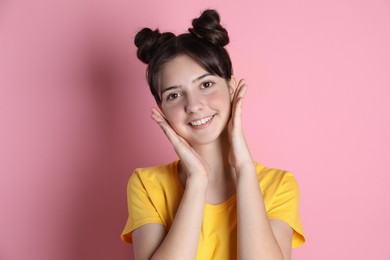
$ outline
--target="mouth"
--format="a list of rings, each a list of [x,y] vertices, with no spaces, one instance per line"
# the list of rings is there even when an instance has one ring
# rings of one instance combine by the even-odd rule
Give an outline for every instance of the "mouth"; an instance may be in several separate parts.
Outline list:
[[[213,118],[213,116],[210,116],[203,118],[199,120],[191,121],[189,124],[192,126],[200,126],[205,124]]]

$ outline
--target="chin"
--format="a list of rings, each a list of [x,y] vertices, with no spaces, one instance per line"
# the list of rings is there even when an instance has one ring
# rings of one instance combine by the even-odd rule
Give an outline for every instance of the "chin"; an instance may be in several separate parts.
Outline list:
[[[222,139],[223,133],[226,131],[222,131],[221,133],[217,135],[217,134],[200,137],[194,138],[185,139],[190,143],[191,146],[200,145],[206,145],[211,144],[216,142],[220,142]]]

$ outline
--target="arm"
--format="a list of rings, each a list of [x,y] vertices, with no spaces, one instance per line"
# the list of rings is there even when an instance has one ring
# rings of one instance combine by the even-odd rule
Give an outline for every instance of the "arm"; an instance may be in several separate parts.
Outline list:
[[[207,186],[202,182],[195,180],[187,180],[186,187],[181,202],[171,227],[168,234],[162,224],[147,224],[133,231],[134,251],[136,260],[157,259],[195,259],[197,251],[203,213],[205,197],[205,189]]]
[[[134,249],[135,255],[137,260],[156,259],[167,259],[171,260],[180,259],[195,259],[196,257],[201,229],[208,179],[208,174],[206,165],[202,160],[183,138],[177,135],[164,118],[157,110],[152,110],[152,117],[160,126],[169,139],[185,168],[187,176],[186,187],[183,196],[171,227],[167,233],[161,224],[148,224],[141,227],[133,232]]]
[[[270,221],[267,215],[254,164],[243,134],[241,118],[242,103],[247,87],[242,79],[238,84],[232,102],[232,115],[228,126],[230,141],[230,148],[229,161],[231,165],[235,170],[237,175],[237,187],[238,249],[238,259],[244,260],[251,259],[290,259],[291,252],[292,230],[286,223],[276,220]]]
[[[279,220],[269,220],[266,212],[263,198],[260,190],[256,173],[253,165],[253,169],[249,168],[237,172],[237,197],[238,231],[238,249],[239,259],[282,259],[286,260],[291,258],[291,250],[292,230],[290,226],[284,222]]]

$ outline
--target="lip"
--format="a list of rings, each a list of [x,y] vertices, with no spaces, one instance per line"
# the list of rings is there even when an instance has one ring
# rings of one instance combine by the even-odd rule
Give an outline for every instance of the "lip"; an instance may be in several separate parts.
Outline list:
[[[191,120],[188,124],[191,128],[196,129],[201,129],[205,128],[209,126],[213,120],[215,115],[209,115],[211,116],[207,116],[197,119]],[[199,125],[192,125],[190,122],[200,121],[204,119],[208,118],[211,117],[208,121],[203,124]]]

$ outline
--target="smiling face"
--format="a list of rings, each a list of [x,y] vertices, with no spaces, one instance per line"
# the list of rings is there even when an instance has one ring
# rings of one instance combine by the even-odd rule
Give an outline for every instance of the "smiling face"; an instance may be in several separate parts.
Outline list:
[[[225,79],[210,73],[203,68],[196,62],[187,55],[179,55],[162,66],[159,77],[159,86],[158,90],[161,98],[161,109],[172,128],[192,145],[202,144],[206,144],[217,140],[226,126],[230,116],[231,102],[235,87],[235,83],[233,79],[228,83]]]

